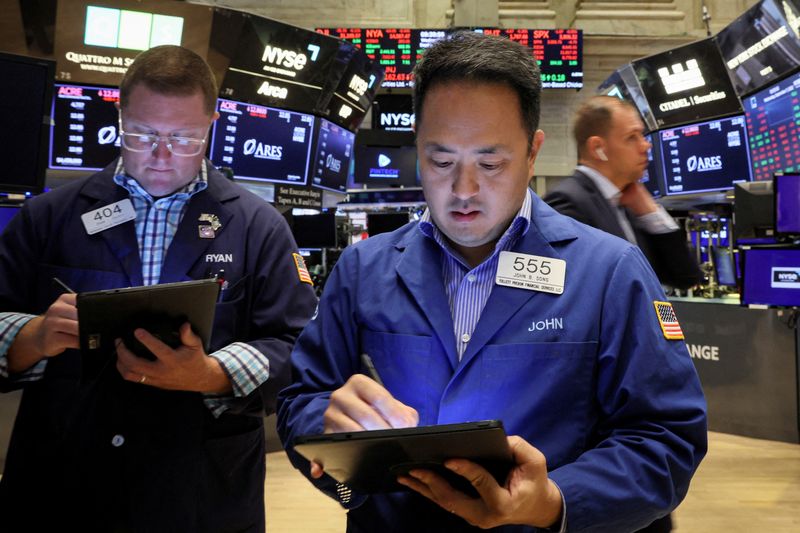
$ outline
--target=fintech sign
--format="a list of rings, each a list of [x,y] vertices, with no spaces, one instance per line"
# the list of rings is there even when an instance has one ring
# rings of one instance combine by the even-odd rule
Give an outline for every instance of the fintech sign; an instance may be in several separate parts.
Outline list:
[[[741,106],[729,78],[718,49],[711,39],[706,39],[656,55],[633,61],[632,65],[641,88],[648,102],[658,127],[677,125],[741,112]]]
[[[678,128],[663,130],[659,134],[667,195],[713,191],[733,188],[733,181],[750,181],[750,162],[744,116],[737,116]]]
[[[237,178],[261,181],[305,185],[308,170],[314,119],[311,115],[246,103],[220,99],[218,103],[219,119],[214,123],[211,145],[211,158],[216,165],[230,167]]]
[[[49,167],[53,169],[94,170],[101,170],[119,155],[120,142],[117,131],[118,123],[118,113],[115,104],[119,99],[119,90],[115,88],[56,84],[54,93],[50,136]]]
[[[220,89],[220,95],[227,98],[307,112],[316,112],[325,108],[331,95],[323,90],[329,78],[341,76],[336,67],[345,68],[336,60],[340,42],[321,34],[260,17],[246,15],[244,24],[234,53]]]
[[[747,94],[764,86],[797,68],[800,63],[800,22],[796,0],[762,0],[717,34],[715,40],[720,50],[737,91],[740,95]]]

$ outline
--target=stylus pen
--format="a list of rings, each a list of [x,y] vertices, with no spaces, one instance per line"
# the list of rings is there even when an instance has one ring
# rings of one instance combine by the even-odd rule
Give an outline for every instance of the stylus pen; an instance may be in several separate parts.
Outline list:
[[[382,386],[385,387],[385,386],[373,363],[371,357],[366,353],[361,353],[361,360],[362,364],[365,368],[369,377]]]
[[[75,291],[73,290],[57,277],[53,277],[52,279],[68,293],[73,294],[75,294]]]

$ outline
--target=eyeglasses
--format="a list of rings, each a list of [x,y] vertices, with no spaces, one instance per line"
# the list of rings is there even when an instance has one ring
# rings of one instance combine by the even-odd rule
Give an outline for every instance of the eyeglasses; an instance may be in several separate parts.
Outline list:
[[[142,134],[125,132],[122,127],[121,120],[119,122],[119,132],[122,144],[125,148],[133,152],[151,152],[155,150],[160,142],[164,142],[167,148],[173,155],[177,156],[186,157],[195,156],[203,152],[208,134],[202,139],[186,137],[170,136],[163,136],[151,134]]]

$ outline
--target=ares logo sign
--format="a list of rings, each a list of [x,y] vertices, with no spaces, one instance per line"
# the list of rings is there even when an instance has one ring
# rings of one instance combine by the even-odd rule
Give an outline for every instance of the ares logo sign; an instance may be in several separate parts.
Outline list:
[[[263,159],[280,161],[282,158],[282,146],[270,145],[259,142],[255,139],[247,139],[243,146],[243,151],[244,155],[251,155],[256,158]]]
[[[722,170],[722,160],[721,156],[700,157],[692,155],[687,160],[687,170],[690,172],[701,172]]]
[[[771,287],[777,288],[800,289],[800,267],[773,267],[771,270]]]
[[[342,165],[342,161],[334,157],[329,153],[326,158],[325,167],[330,170],[337,173],[340,172]]]

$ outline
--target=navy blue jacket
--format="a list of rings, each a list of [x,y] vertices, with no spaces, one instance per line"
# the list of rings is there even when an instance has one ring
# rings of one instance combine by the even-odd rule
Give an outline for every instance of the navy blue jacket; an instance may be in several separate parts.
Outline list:
[[[223,268],[229,285],[217,307],[210,353],[234,341],[248,342],[270,358],[270,377],[262,386],[217,419],[212,416],[199,393],[167,391],[122,381],[111,359],[99,378],[81,381],[80,353],[73,349],[48,360],[44,379],[26,385],[12,436],[5,470],[0,486],[0,512],[4,531],[59,529],[71,524],[83,531],[237,531],[264,530],[264,464],[263,413],[274,411],[276,393],[289,381],[288,359],[294,340],[314,310],[316,298],[310,285],[300,281],[292,256],[296,246],[284,218],[267,203],[210,170],[207,189],[192,197],[165,259],[160,282],[169,282],[205,278]],[[26,203],[0,238],[0,310],[42,314],[61,292],[50,280],[56,276],[78,292],[142,284],[141,265],[133,220],[95,235],[87,235],[79,215],[128,197],[128,192],[111,181],[116,162],[99,173],[58,188]],[[200,239],[197,222],[202,213],[217,214],[222,225],[214,239]],[[121,447],[111,444],[116,435],[125,439]],[[0,385],[10,389],[14,384],[5,379]]]
[[[664,338],[653,302],[666,299],[660,285],[640,250],[627,242],[562,216],[534,195],[531,227],[512,250],[517,252],[566,260],[565,289],[560,295],[495,285],[461,361],[457,355],[453,324],[441,272],[441,249],[412,223],[392,233],[376,236],[345,250],[327,282],[318,313],[301,334],[292,353],[293,384],[279,395],[278,430],[293,463],[308,476],[308,463],[290,447],[298,435],[320,433],[331,393],[362,369],[358,355],[368,352],[388,390],[400,401],[418,410],[420,426],[489,419],[502,419],[508,433],[520,435],[546,455],[550,476],[564,493],[569,531],[633,531],[672,511],[685,495],[692,475],[706,451],[705,399],[684,341]],[[477,530],[414,493],[402,492],[353,498],[348,515],[348,532],[456,532]],[[333,478],[325,476],[314,483],[335,497]],[[530,532],[533,528],[510,525],[499,532]]]

